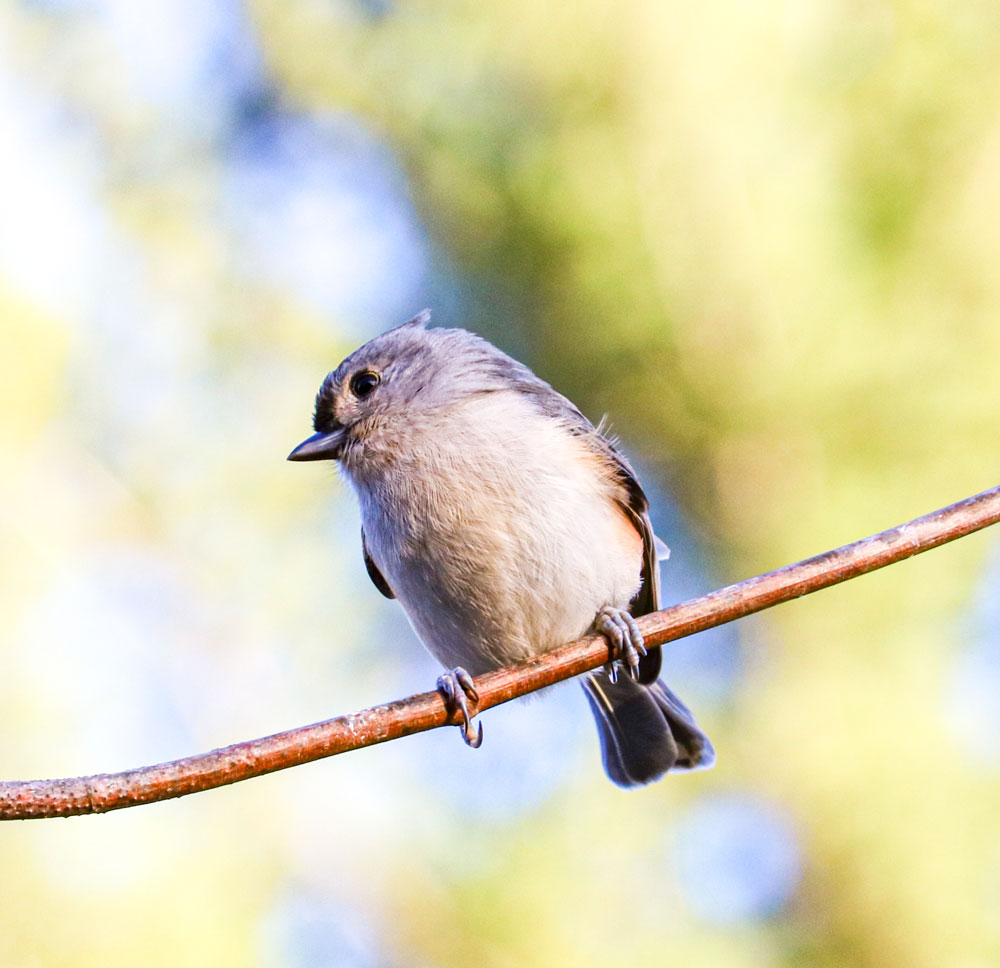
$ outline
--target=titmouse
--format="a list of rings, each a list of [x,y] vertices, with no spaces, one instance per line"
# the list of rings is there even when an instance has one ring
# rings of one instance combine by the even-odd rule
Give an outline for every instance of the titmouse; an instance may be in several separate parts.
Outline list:
[[[623,788],[650,783],[669,771],[711,767],[715,750],[685,705],[659,680],[660,648],[646,648],[633,617],[659,608],[659,561],[666,547],[654,536],[646,498],[632,468],[616,446],[568,400],[524,366],[478,336],[461,329],[428,328],[428,310],[361,346],[325,378],[315,401],[314,434],[293,450],[288,460],[336,460],[360,499],[363,557],[371,579],[382,594],[399,600],[423,645],[450,671],[437,681],[448,705],[462,713],[465,742],[478,747],[483,734],[472,730],[466,696],[476,698],[471,677],[545,652],[594,630],[605,635],[627,675],[618,676],[613,662],[581,683],[597,723],[606,773]]]

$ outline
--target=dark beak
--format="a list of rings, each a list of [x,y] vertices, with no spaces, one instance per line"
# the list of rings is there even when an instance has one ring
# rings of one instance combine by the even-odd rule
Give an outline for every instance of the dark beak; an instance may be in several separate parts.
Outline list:
[[[316,433],[301,443],[288,455],[287,460],[294,461],[334,460],[340,457],[343,447],[343,429],[339,429],[329,433]]]

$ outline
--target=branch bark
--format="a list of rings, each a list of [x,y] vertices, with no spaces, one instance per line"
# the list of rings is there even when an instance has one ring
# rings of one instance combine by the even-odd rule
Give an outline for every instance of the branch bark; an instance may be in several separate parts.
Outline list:
[[[97,813],[183,796],[453,723],[438,693],[425,693],[340,717],[178,760],[117,773],[63,779],[0,782],[0,820],[48,818]],[[648,644],[659,645],[722,624],[883,567],[964,536],[1000,521],[1000,490],[998,486],[960,502],[843,547],[721,589],[637,619]],[[602,636],[589,636],[516,666],[497,670],[475,680],[480,699],[478,712],[603,665],[608,659],[608,644]]]

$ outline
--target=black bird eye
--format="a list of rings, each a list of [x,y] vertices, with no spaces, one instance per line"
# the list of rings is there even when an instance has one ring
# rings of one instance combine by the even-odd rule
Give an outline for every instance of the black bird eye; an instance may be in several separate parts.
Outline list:
[[[352,393],[359,398],[367,396],[377,387],[380,382],[380,378],[379,374],[372,371],[362,371],[354,375],[350,381],[350,388]]]

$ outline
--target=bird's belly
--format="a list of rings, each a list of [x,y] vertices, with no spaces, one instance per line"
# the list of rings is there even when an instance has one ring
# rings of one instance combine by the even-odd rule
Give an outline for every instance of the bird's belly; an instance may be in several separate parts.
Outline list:
[[[586,633],[602,605],[626,606],[640,586],[642,540],[618,506],[606,494],[567,486],[532,491],[499,487],[487,481],[472,485],[465,480],[462,504],[452,502],[445,513],[406,514],[406,521],[390,520],[386,508],[363,508],[369,549],[427,649],[447,667],[462,665],[474,675],[547,651]]]

